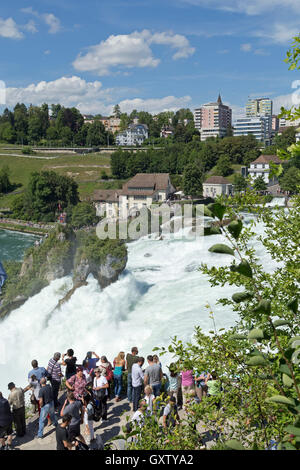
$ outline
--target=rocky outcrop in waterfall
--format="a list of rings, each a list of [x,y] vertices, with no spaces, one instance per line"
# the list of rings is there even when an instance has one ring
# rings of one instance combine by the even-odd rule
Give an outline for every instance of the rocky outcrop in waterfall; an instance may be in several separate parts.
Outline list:
[[[95,233],[75,232],[68,226],[58,226],[54,231],[50,232],[48,237],[44,239],[40,246],[35,246],[29,249],[22,264],[17,267],[8,266],[8,279],[3,290],[0,307],[0,318],[5,316],[11,311],[25,303],[27,299],[38,293],[52,281],[71,274],[73,275],[73,287],[58,304],[60,304],[68,300],[76,289],[86,284],[87,277],[91,274],[98,280],[100,287],[104,288],[116,281],[127,265],[127,249],[125,244],[118,240],[99,240]]]

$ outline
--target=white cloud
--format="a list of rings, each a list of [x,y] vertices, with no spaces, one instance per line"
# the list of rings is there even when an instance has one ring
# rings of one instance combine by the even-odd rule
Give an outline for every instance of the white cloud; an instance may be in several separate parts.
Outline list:
[[[5,19],[1,18],[0,19],[0,36],[5,38],[16,39],[22,39],[24,36],[22,32],[20,31],[18,26],[12,18]]]
[[[214,8],[222,10],[234,12],[245,13],[248,15],[257,15],[261,14],[265,12],[269,12],[278,8],[282,11],[282,9],[290,9],[299,12],[299,0],[182,0],[183,3],[187,3],[192,5],[196,5],[203,6],[209,8]]]
[[[39,17],[39,13],[36,11],[32,9],[34,8],[30,7],[25,7],[27,8],[22,8],[20,11],[26,14],[30,14],[34,16]]]
[[[267,39],[271,41],[280,44],[286,44],[290,42],[292,38],[298,35],[300,31],[299,23],[294,23],[288,22],[290,23],[276,23],[270,26],[263,30],[254,32],[253,35],[257,37],[261,37]]]
[[[156,33],[149,37],[149,42],[152,43],[162,45],[168,45],[172,48],[178,50],[173,56],[174,60],[182,58],[186,58],[194,54],[195,48],[191,47],[189,42],[187,38],[183,35],[164,32],[160,33]]]
[[[51,34],[55,34],[61,30],[61,25],[60,21],[55,15],[51,13],[47,13],[42,15],[41,16],[47,25],[50,27],[48,32]]]
[[[26,14],[32,15],[46,23],[49,27],[49,28],[48,32],[51,34],[55,34],[61,30],[61,23],[59,19],[53,13],[49,13],[41,14],[37,11],[35,9],[34,11],[32,7],[28,7],[26,8],[22,8],[21,11]]]
[[[44,102],[53,103],[60,103],[66,106],[70,106],[82,100],[91,100],[101,96],[103,94],[101,82],[97,81],[91,82],[87,82],[79,77],[75,76],[71,77],[62,77],[56,80],[47,82],[46,81],[42,81],[36,84],[31,84],[23,88],[7,88],[7,105],[12,106],[18,102],[31,103],[36,105],[40,105]]]
[[[244,43],[246,44],[241,44],[240,49],[244,52],[250,52],[252,49],[252,45],[249,43]]]
[[[165,32],[152,34],[149,30],[144,30],[140,32],[137,31],[127,35],[111,35],[105,40],[96,45],[90,46],[86,55],[79,54],[73,63],[74,69],[82,71],[93,71],[100,75],[106,75],[110,73],[111,69],[117,67],[126,68],[139,67],[137,68],[151,67],[155,67],[160,63],[160,59],[155,58],[150,47],[151,44],[167,45],[176,50],[173,56],[174,60],[187,57],[193,54],[195,49],[191,47],[186,37],[181,35]]]
[[[130,112],[135,109],[139,111],[142,110],[148,111],[149,113],[156,114],[160,112],[167,111],[175,111],[181,108],[191,106],[191,97],[187,96],[181,97],[168,96],[161,98],[143,99],[137,98],[129,100],[124,100],[119,103],[120,107],[123,112]]]
[[[297,104],[295,101],[295,96],[299,99],[299,95],[293,95],[293,93],[289,93],[291,94],[276,96],[273,100],[273,113],[276,114],[280,113],[280,110],[282,106],[288,109],[295,105],[299,106],[299,101]]]
[[[264,49],[257,49],[253,51],[255,52],[254,53],[255,55],[266,56],[270,55],[270,53]]]
[[[30,20],[23,28],[25,30],[33,34],[38,32],[38,30],[36,26],[36,24],[34,20]]]
[[[21,88],[7,88],[7,94],[6,98],[7,106],[12,107],[18,102],[23,102],[26,104],[40,105],[45,102],[49,104],[56,103],[60,103],[65,106],[76,106],[82,113],[91,114],[95,114],[99,113],[107,115],[112,114],[113,108],[116,102],[119,102],[122,112],[129,112],[134,109],[145,110],[152,113],[156,113],[167,110],[176,110],[182,107],[188,106],[191,101],[191,96],[178,97],[170,96],[160,98],[144,99],[138,98],[119,100],[120,95],[126,93],[128,96],[129,90],[117,89],[104,89],[100,81],[87,82],[76,75],[72,77],[62,77],[56,80],[48,82],[44,81]]]

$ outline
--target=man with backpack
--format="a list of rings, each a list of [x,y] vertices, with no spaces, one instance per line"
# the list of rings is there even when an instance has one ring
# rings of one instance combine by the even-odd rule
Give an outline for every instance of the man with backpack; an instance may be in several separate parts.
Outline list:
[[[39,395],[40,411],[41,409],[39,420],[39,427],[37,437],[42,440],[43,435],[44,425],[46,418],[49,415],[52,422],[56,427],[58,423],[55,415],[54,406],[53,391],[51,385],[46,383],[46,378],[42,378],[40,381],[41,389],[40,387]]]
[[[77,438],[85,444],[85,440],[81,434],[80,426],[83,422],[83,405],[82,401],[77,400],[72,392],[69,392],[62,408],[60,415],[62,417],[65,415],[70,414],[72,418],[69,427],[69,439],[71,443]]]
[[[61,356],[60,352],[56,352],[53,357],[49,361],[47,369],[48,378],[50,381],[52,386],[54,405],[55,409],[59,407],[59,405],[58,396],[61,383],[61,379],[63,375],[61,370],[61,366],[58,361],[60,360]]]
[[[13,416],[10,409],[10,406],[7,399],[4,398],[0,391],[0,438],[1,446],[0,450],[12,450],[12,438],[13,430],[12,426],[13,420]],[[7,439],[7,443],[5,443]]]

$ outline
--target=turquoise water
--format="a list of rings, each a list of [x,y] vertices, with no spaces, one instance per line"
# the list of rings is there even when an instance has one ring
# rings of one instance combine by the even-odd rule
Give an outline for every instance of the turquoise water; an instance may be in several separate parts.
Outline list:
[[[9,260],[20,261],[23,259],[25,251],[31,246],[33,245],[35,241],[40,239],[41,237],[29,234],[5,230],[0,229],[0,261],[7,261]]]

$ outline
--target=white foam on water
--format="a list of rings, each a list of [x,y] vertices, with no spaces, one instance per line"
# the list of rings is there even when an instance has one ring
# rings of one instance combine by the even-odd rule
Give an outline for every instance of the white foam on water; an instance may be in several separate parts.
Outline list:
[[[225,288],[211,287],[207,277],[198,270],[201,262],[216,266],[229,265],[232,261],[232,256],[209,253],[208,248],[215,243],[224,242],[224,238],[218,235],[191,240],[166,238],[160,241],[146,237],[128,244],[129,255],[127,267],[119,280],[102,291],[96,280],[90,275],[87,285],[78,289],[67,303],[55,310],[58,302],[72,285],[71,276],[56,280],[8,316],[0,325],[0,390],[6,395],[8,382],[13,381],[20,386],[25,386],[32,359],[38,359],[40,366],[46,366],[48,361],[55,351],[65,352],[69,348],[73,348],[78,359],[82,361],[87,351],[91,350],[108,357],[111,362],[119,351],[129,352],[132,346],[138,346],[140,354],[147,356],[155,346],[167,346],[172,338],[176,335],[184,341],[191,340],[194,326],[198,325],[206,332],[213,329],[213,323],[209,316],[209,310],[205,307],[208,302],[213,309],[217,328],[227,328],[235,324],[237,317],[229,308],[216,304],[217,298],[230,296],[239,289],[231,285]],[[264,265],[271,267],[270,259],[262,246],[257,243],[255,245]],[[263,227],[257,224],[256,233],[263,234]]]

